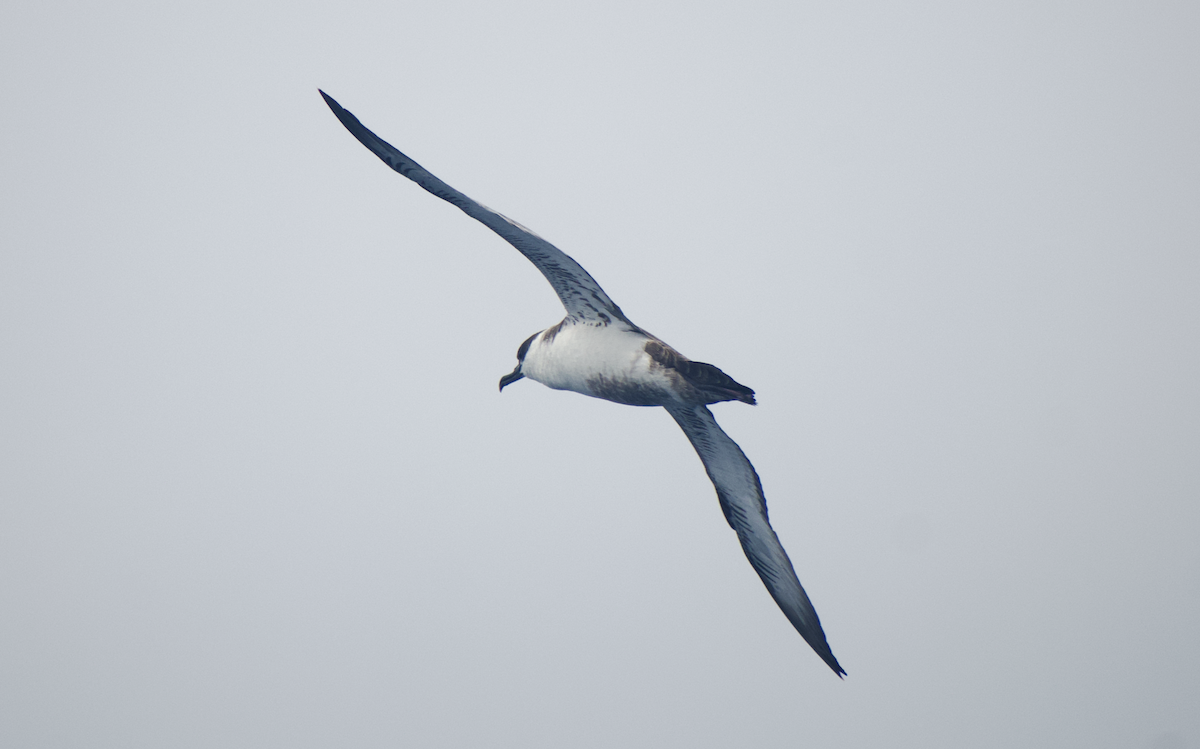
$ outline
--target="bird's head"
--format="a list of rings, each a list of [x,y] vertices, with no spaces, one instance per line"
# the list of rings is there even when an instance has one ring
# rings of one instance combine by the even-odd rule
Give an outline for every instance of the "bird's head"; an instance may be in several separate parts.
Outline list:
[[[525,357],[533,341],[541,331],[538,332],[528,338],[522,343],[517,352],[518,363],[515,369],[509,374],[502,377],[499,382],[499,388],[501,392],[507,386],[521,379],[525,376],[522,370]]]

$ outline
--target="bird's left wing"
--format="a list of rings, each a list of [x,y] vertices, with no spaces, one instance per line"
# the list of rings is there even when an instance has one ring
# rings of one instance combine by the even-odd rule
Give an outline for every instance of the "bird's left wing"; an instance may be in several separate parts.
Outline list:
[[[324,100],[346,128],[364,145],[395,171],[407,177],[432,194],[458,207],[467,214],[485,225],[511,244],[534,264],[546,276],[573,321],[605,326],[615,319],[632,325],[587,271],[572,258],[524,226],[490,209],[448,185],[369,130],[351,113],[342,107],[331,97],[321,91]]]
[[[695,448],[717,492],[721,507],[730,525],[736,532],[748,559],[787,618],[816,652],[839,677],[845,674],[829,647],[817,614],[795,573],[789,558],[769,522],[765,500],[758,475],[741,449],[719,426],[706,406],[666,406]]]

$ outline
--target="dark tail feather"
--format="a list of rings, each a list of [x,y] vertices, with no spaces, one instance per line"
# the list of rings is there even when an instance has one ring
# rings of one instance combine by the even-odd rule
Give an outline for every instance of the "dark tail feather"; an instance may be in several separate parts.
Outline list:
[[[705,392],[718,396],[718,400],[737,400],[752,405],[756,405],[755,394],[753,390],[735,381],[718,368],[707,363],[691,361],[682,361],[677,364],[677,369],[690,384]]]

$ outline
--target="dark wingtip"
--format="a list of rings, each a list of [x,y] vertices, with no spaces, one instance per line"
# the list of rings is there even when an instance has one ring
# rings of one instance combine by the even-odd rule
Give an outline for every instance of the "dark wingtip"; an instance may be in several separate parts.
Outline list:
[[[317,89],[333,113],[349,128],[351,127],[347,120],[348,117],[354,120],[357,125],[357,120],[334,99],[322,90]]]
[[[797,629],[812,649],[840,679],[845,677],[847,673],[841,666],[825,638],[824,632],[820,625],[819,621],[815,621],[815,631],[797,627]]]
[[[405,167],[419,166],[412,160],[400,153],[393,147],[364,126],[355,116],[322,90],[318,89],[328,106],[338,119],[350,133],[392,169],[406,176]],[[402,164],[396,163],[396,157],[402,160]]]
[[[818,650],[818,654],[831,669],[837,675],[839,679],[843,679],[848,674],[840,665],[835,656],[833,655],[831,650],[826,647],[823,653]]]

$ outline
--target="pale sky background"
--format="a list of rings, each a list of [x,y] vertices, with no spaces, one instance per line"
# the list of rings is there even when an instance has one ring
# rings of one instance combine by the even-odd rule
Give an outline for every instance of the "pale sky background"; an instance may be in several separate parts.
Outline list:
[[[0,187],[0,747],[911,747],[1200,748],[1200,4],[1185,2],[836,3],[254,2],[60,4],[20,0],[0,5]],[[849,676],[840,682],[787,623],[745,560],[696,456],[668,415],[548,390],[528,380],[496,393],[522,339],[563,316],[547,282],[502,239],[386,168],[347,133],[317,95],[318,86],[447,182],[532,228],[582,262],[637,324],[757,390],[761,405],[721,404],[713,412],[760,470],[774,521]]]

